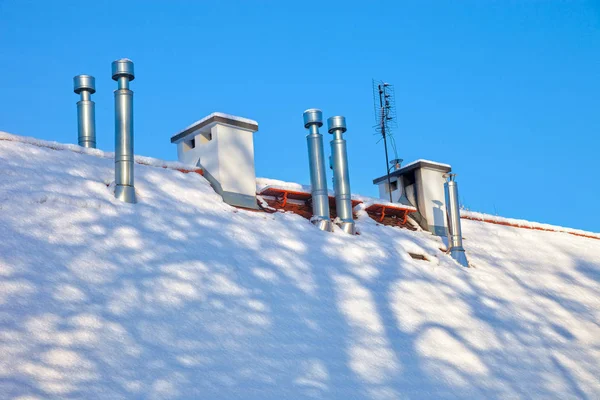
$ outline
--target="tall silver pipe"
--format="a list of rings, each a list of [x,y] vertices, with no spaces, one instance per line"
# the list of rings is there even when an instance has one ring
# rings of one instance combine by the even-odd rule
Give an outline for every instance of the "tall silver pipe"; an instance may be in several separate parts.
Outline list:
[[[112,62],[112,79],[118,82],[118,89],[114,91],[115,103],[115,197],[120,200],[129,203],[136,203],[136,196],[134,186],[134,153],[133,144],[134,140],[133,133],[133,93],[129,88],[129,82],[134,79],[134,70],[133,61],[126,59],[121,59]]]
[[[346,142],[343,138],[343,133],[347,131],[345,117],[341,116],[335,116],[328,119],[328,132],[334,135],[331,143],[331,161],[334,177],[334,184],[337,215],[340,221],[339,226],[347,233],[352,234],[356,233],[355,225],[353,218],[350,186],[346,144]]]
[[[319,127],[323,126],[322,111],[317,109],[308,109],[303,114],[304,124],[305,128],[309,129],[309,133],[306,137],[307,141],[311,182],[311,189],[313,216],[311,220],[319,229],[332,232],[333,228],[330,218],[329,200],[327,187],[325,163],[323,137],[319,132]]]
[[[96,148],[95,119],[95,104],[91,99],[91,94],[95,93],[95,78],[88,75],[78,75],[73,78],[74,82],[74,92],[80,95],[80,99],[77,103],[78,129],[78,145],[88,148]]]
[[[445,190],[448,234],[448,240],[451,257],[464,267],[469,267],[462,241],[462,236],[460,214],[458,195],[458,187],[455,180],[456,174],[449,173],[443,175],[446,180],[444,186]]]

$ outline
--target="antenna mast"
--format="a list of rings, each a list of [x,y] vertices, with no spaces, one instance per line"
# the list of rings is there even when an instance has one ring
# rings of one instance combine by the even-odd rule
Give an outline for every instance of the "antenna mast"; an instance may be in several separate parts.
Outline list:
[[[390,166],[387,143],[389,138],[394,151],[395,159],[398,159],[395,143],[393,137],[391,128],[396,126],[396,118],[395,95],[394,89],[392,85],[386,82],[372,80],[373,90],[376,135],[380,135],[384,145],[389,196],[390,202],[393,202],[392,195],[390,173]]]

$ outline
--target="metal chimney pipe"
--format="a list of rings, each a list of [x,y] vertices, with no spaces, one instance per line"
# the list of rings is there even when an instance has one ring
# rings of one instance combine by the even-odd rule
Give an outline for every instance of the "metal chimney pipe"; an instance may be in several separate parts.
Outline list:
[[[134,164],[133,133],[133,93],[129,88],[129,82],[134,79],[134,69],[133,62],[128,59],[121,59],[112,62],[112,79],[118,82],[118,89],[114,91],[115,103],[115,197],[120,200],[129,203],[136,203],[136,196],[134,186]]]
[[[464,267],[469,267],[462,241],[461,223],[458,196],[458,187],[455,180],[456,174],[448,173],[442,176],[447,179],[444,185],[445,190],[448,233],[448,240],[451,257]]]
[[[339,226],[347,233],[352,234],[356,233],[355,225],[353,218],[349,174],[347,157],[346,142],[343,138],[343,133],[347,131],[345,117],[341,116],[335,116],[328,119],[328,132],[334,135],[331,143],[331,159],[334,177],[334,184],[337,215],[340,221]]]
[[[93,76],[85,75],[78,75],[73,78],[74,82],[74,91],[76,94],[80,94],[80,99],[77,103],[78,129],[78,145],[87,148],[96,148],[95,119],[95,104],[91,99],[91,94],[95,93],[95,79]]]
[[[320,229],[329,232],[333,231],[333,225],[330,219],[329,201],[326,178],[325,160],[324,153],[323,136],[319,133],[319,129],[323,124],[322,111],[317,109],[308,109],[303,114],[304,124],[305,128],[309,129],[309,134],[306,136],[308,148],[309,162],[311,181],[311,188],[313,215],[310,221]]]

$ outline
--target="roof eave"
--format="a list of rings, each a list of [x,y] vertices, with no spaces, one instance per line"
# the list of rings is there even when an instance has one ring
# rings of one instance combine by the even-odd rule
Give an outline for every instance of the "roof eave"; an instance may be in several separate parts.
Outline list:
[[[432,162],[425,160],[418,160],[390,173],[390,177],[396,177],[401,176],[414,170],[421,168],[425,168],[439,171],[445,173],[451,172],[451,167],[450,165]],[[373,179],[373,184],[378,184],[388,179],[386,175]]]

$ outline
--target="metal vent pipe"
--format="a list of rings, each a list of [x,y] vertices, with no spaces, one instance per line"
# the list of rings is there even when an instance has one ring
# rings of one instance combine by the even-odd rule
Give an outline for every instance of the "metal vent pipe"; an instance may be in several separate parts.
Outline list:
[[[134,79],[134,66],[132,61],[127,59],[121,59],[112,62],[112,79],[118,82],[118,89],[114,91],[115,103],[115,197],[120,200],[129,203],[136,203],[136,196],[134,186],[134,180],[133,117],[133,93],[129,88],[129,82]]]
[[[338,224],[346,233],[352,234],[356,233],[355,225],[353,218],[350,186],[346,144],[346,142],[343,138],[343,133],[347,131],[345,117],[341,116],[335,116],[328,119],[328,132],[333,135],[333,140],[331,140],[331,161],[334,177],[334,184],[337,215],[340,221]]]
[[[319,229],[331,232],[333,227],[330,217],[329,201],[326,178],[325,160],[324,153],[323,136],[319,133],[319,129],[323,124],[322,114],[321,110],[315,109],[308,109],[303,114],[305,128],[309,129],[309,134],[306,136],[308,148],[309,163],[311,180],[311,191],[313,215],[311,222],[316,225]]]
[[[449,173],[442,175],[447,180],[444,185],[445,190],[448,234],[448,240],[451,257],[464,267],[469,267],[462,241],[462,236],[460,214],[458,196],[458,187],[455,180],[456,174]]]
[[[80,99],[77,103],[78,133],[78,145],[87,148],[96,148],[95,119],[95,104],[91,99],[91,94],[95,94],[95,77],[88,75],[78,75],[73,78],[74,82],[74,92],[80,95]]]

